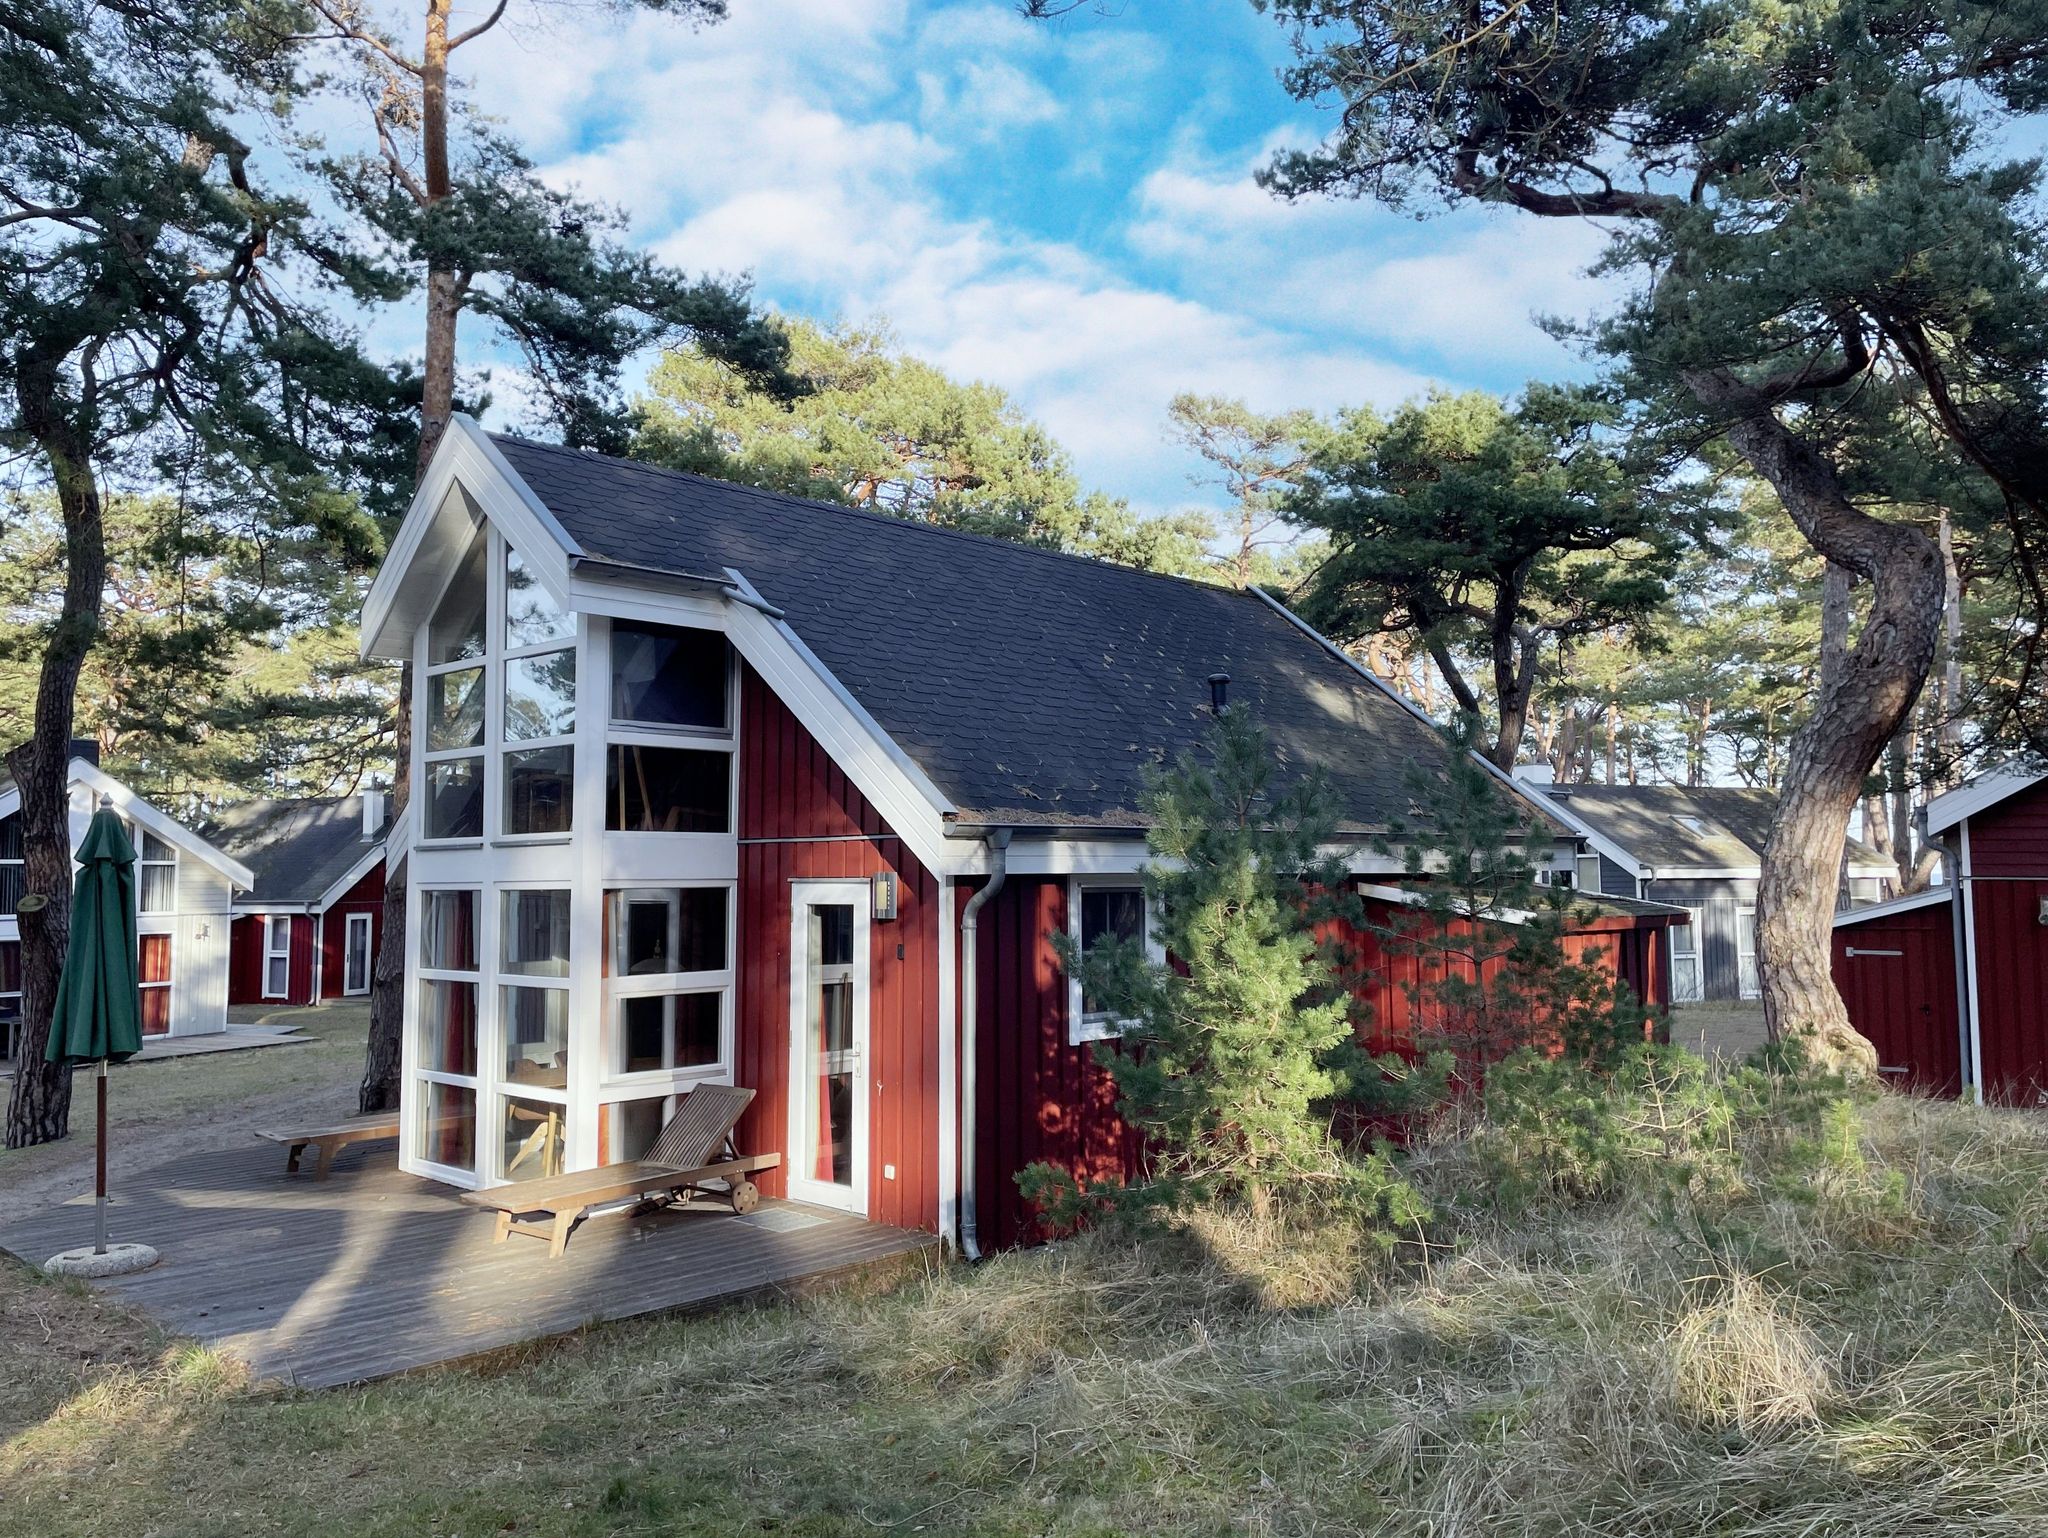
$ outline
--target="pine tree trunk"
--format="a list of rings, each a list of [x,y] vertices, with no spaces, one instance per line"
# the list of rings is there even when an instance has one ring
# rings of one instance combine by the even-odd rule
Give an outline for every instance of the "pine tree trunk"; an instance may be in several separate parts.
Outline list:
[[[7,763],[20,788],[25,892],[47,898],[45,905],[19,916],[22,999],[21,1054],[9,1098],[5,1142],[12,1149],[62,1139],[68,1131],[72,1069],[43,1062],[68,943],[73,869],[68,808],[68,775],[76,690],[84,661],[98,634],[106,567],[101,504],[85,437],[64,415],[65,398],[56,371],[27,366],[17,375],[20,419],[50,467],[65,528],[66,583],[62,610],[48,637],[41,660],[31,739],[7,754]]]
[[[1810,717],[1791,742],[1779,801],[1766,848],[1757,906],[1757,938],[1766,1026],[1773,1040],[1801,1038],[1822,1063],[1874,1075],[1877,1062],[1874,1046],[1854,1030],[1831,978],[1831,927],[1848,819],[1870,770],[1914,704],[1933,662],[1942,614],[1942,576],[1936,543],[1911,527],[1873,518],[1848,500],[1830,463],[1746,387],[1726,374],[1688,375],[1688,383],[1704,401],[1731,410],[1728,440],[1773,487],[1796,525],[1818,553],[1871,585],[1869,608],[1854,646],[1832,664]]]

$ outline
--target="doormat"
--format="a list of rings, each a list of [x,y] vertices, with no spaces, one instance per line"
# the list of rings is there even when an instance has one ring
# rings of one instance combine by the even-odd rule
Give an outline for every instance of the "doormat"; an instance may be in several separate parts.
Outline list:
[[[765,1208],[738,1218],[734,1221],[778,1233],[788,1233],[823,1225],[831,1220],[825,1217],[784,1208]]]

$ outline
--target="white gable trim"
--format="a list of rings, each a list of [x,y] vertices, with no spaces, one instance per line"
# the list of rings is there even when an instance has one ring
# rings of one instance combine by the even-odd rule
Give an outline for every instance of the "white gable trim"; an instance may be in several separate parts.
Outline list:
[[[373,844],[366,845],[364,854],[341,876],[334,881],[311,905],[310,912],[323,913],[385,859],[385,844],[381,839]]]
[[[1954,892],[1950,886],[1940,886],[1915,894],[1881,903],[1837,912],[1833,919],[1833,927],[1837,929],[1918,909],[1953,902]]]
[[[1522,782],[1517,782],[1528,794],[1539,797],[1559,819],[1587,840],[1595,850],[1621,867],[1637,883],[1637,892],[1628,895],[1641,896],[1643,883],[1660,873],[1579,814],[1570,806],[1569,797],[1554,798],[1544,793],[1541,787]]]
[[[1988,773],[1967,784],[1933,799],[1924,808],[1925,833],[1931,835],[1939,833],[1983,811],[2048,779],[2048,772],[2034,773],[2006,769]]]
[[[452,419],[364,601],[361,629],[362,656],[402,662],[411,656],[416,627],[430,614],[468,540],[434,536],[444,528],[450,497],[464,498],[511,543],[549,594],[564,609],[570,608],[570,561],[584,552],[509,464],[473,418],[458,412]]]
[[[253,872],[140,797],[121,782],[80,756],[70,761],[68,783],[70,787],[86,786],[97,797],[106,796],[123,816],[213,868],[238,888],[246,891],[253,886]],[[11,815],[20,808],[20,786],[11,784],[0,796],[0,817]]]

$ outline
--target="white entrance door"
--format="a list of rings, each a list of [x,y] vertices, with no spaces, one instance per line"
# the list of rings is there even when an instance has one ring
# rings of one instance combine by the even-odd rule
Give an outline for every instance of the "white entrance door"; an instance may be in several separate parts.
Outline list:
[[[343,993],[350,996],[366,994],[370,991],[372,915],[365,913],[346,914]]]
[[[794,1199],[828,1205],[865,1215],[867,1208],[869,978],[868,885],[863,882],[797,882],[792,885],[790,1114],[788,1194]]]

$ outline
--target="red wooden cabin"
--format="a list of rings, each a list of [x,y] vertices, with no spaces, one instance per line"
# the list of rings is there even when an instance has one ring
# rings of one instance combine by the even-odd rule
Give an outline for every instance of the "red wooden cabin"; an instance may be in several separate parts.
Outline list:
[[[1215,674],[1266,729],[1286,769],[1321,765],[1342,801],[1352,868],[1362,881],[1398,877],[1404,854],[1371,852],[1374,837],[1417,814],[1415,775],[1442,775],[1449,749],[1414,709],[1267,596],[1153,575],[1039,549],[505,437],[459,417],[439,450],[364,607],[365,652],[414,664],[420,702],[404,840],[414,936],[407,962],[401,1165],[447,1183],[474,1187],[639,1156],[680,1094],[701,1082],[739,1082],[758,1091],[739,1133],[749,1150],[782,1153],[764,1191],[944,1235],[971,1251],[1029,1236],[1012,1177],[1035,1158],[1101,1174],[1128,1154],[1092,1045],[1115,1032],[1060,971],[1050,935],[1144,934],[1145,773],[1203,740]],[[1615,907],[1580,939],[1664,998],[1663,928],[1680,914]],[[1568,874],[1580,842],[1530,807],[1544,833],[1536,856]]]
[[[2000,1104],[2037,1104],[2048,1090],[2048,848],[2048,776],[2023,771],[1989,774],[1928,804],[1926,831],[1946,852],[1947,883],[1922,894],[1836,917],[1832,969],[1854,1025],[1878,1046],[1882,1071],[1901,1082],[1939,1094],[1965,1093]]]

